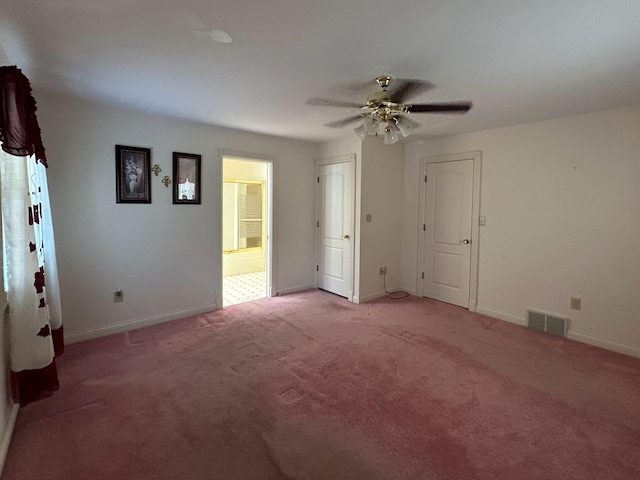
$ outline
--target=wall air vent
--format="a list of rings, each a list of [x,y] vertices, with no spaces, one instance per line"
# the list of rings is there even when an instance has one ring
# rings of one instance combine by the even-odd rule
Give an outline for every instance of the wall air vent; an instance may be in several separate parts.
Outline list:
[[[568,328],[568,319],[560,316],[545,313],[531,310],[527,310],[527,324],[529,328],[545,332],[555,336],[566,337]]]

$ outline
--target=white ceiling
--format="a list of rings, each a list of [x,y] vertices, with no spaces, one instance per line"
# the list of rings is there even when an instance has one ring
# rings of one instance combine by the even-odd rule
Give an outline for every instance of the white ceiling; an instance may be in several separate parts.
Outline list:
[[[413,136],[433,136],[479,130],[640,103],[640,0],[115,0],[0,0],[0,61],[20,66],[37,89],[49,89],[156,113],[166,114],[233,128],[318,142],[353,135],[352,128],[330,129],[321,124],[352,114],[354,110],[305,106],[307,98],[316,97],[364,102],[367,93],[344,85],[372,80],[382,74],[429,80],[440,87],[415,102],[471,99],[475,105],[467,115],[412,115],[424,125]],[[234,41],[227,45],[194,35],[193,30],[221,29],[229,33]]]

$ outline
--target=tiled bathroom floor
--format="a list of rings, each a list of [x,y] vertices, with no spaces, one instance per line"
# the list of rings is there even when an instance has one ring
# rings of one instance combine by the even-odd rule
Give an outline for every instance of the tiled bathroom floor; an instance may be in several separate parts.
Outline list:
[[[226,277],[223,280],[223,307],[257,300],[266,297],[266,271]]]

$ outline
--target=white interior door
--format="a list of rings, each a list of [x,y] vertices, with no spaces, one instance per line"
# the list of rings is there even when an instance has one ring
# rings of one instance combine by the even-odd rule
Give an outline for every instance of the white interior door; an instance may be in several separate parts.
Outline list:
[[[470,268],[471,262],[473,187],[473,159],[427,164],[427,181],[425,201],[424,268],[423,296],[432,298],[464,307],[469,307]]]
[[[319,236],[318,287],[328,291],[351,299],[353,294],[352,283],[352,246],[354,229],[353,206],[354,197],[353,162],[323,164],[318,165],[318,224]]]

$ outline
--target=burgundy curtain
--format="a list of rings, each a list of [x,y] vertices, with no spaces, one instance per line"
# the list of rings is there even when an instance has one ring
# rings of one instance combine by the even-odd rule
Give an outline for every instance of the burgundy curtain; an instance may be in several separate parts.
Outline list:
[[[64,351],[63,333],[53,235],[45,168],[47,163],[36,115],[36,106],[28,79],[16,66],[0,67],[0,139],[3,152],[0,165],[4,254],[3,267],[9,307],[9,343],[11,363],[11,376],[14,400],[22,405],[49,396],[59,388],[55,358]]]
[[[31,92],[31,88],[28,78],[15,66],[0,67],[0,86],[1,90],[0,107],[0,140],[4,151],[15,156],[35,155],[37,160],[47,166],[46,158],[41,138],[41,133],[36,116],[36,104]]]

